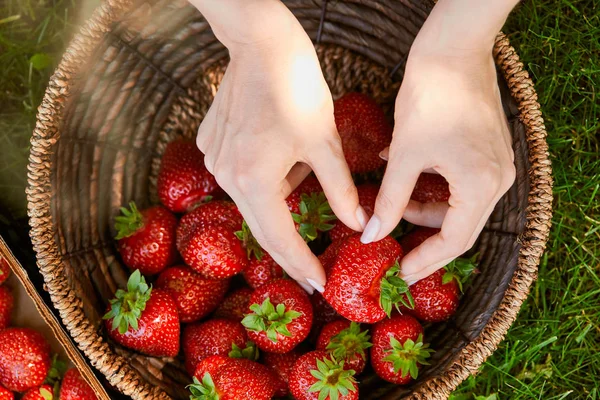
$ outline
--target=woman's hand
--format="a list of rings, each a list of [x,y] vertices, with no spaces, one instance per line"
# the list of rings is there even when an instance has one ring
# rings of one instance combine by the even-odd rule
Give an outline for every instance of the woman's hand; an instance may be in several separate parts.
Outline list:
[[[288,273],[308,290],[325,285],[325,276],[320,264],[297,232],[284,199],[313,170],[320,182],[335,214],[347,225],[356,230],[362,230],[368,218],[358,203],[357,193],[343,155],[341,144],[334,121],[332,97],[325,81],[312,43],[293,15],[278,1],[263,0],[243,4],[239,1],[236,11],[246,13],[248,25],[223,26],[224,17],[213,24],[210,20],[211,12],[219,8],[210,9],[211,0],[200,4],[208,7],[206,14],[220,40],[229,48],[231,60],[215,99],[198,132],[197,143],[205,158],[207,168],[236,203],[257,240]],[[238,35],[242,29],[253,29],[257,36],[248,34]],[[260,17],[252,17],[253,12],[259,12]]]

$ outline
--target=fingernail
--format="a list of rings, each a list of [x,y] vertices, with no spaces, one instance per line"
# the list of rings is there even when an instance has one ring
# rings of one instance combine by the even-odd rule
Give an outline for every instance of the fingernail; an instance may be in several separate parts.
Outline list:
[[[360,240],[364,244],[370,243],[375,239],[378,234],[380,230],[381,224],[379,219],[377,216],[373,216],[368,223],[365,228]]]
[[[369,218],[369,216],[361,205],[359,205],[356,211],[356,217],[362,229],[364,230],[368,222]]]
[[[324,291],[324,287],[320,284],[313,280],[307,278],[306,281],[316,290],[321,293],[325,292]]]
[[[298,282],[299,285],[310,295],[312,295],[314,292],[314,288],[309,285],[303,282]]]
[[[389,157],[389,152],[388,150],[384,150],[380,152],[379,155],[380,158],[386,161],[388,161]]]

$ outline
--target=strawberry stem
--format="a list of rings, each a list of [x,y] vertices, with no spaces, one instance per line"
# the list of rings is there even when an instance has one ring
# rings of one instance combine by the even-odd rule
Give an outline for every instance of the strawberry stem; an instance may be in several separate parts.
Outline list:
[[[352,360],[359,356],[366,360],[365,350],[373,345],[369,341],[370,337],[367,330],[361,331],[359,323],[351,322],[350,326],[331,338],[326,348],[333,356],[336,360]]]
[[[380,305],[389,317],[391,316],[392,308],[395,307],[400,313],[400,304],[410,309],[414,309],[414,300],[409,290],[409,286],[400,276],[400,267],[397,260],[392,267],[386,271],[384,278],[382,278],[380,286]]]
[[[333,212],[323,192],[318,193],[304,194],[301,195],[301,201],[299,206],[300,214],[292,213],[292,218],[299,226],[299,233],[306,242],[314,241],[317,237],[319,232],[323,232],[331,230],[335,225],[328,223],[337,219]]]
[[[131,275],[127,284],[127,292],[121,289],[117,290],[114,299],[110,300],[111,310],[103,316],[103,319],[112,319],[112,331],[118,328],[119,334],[125,334],[130,327],[135,331],[139,330],[138,323],[138,319],[145,309],[147,301],[150,299],[152,288],[146,283],[145,279],[137,269]]]
[[[354,378],[355,370],[344,370],[344,361],[337,362],[326,357],[322,360],[317,360],[317,370],[311,370],[310,374],[318,380],[309,388],[309,392],[319,392],[318,399],[337,399],[341,396],[347,396],[350,391],[357,391],[354,385],[356,382]]]
[[[477,273],[477,259],[479,255],[478,253],[469,258],[458,258],[447,264],[444,268],[446,272],[444,274],[442,278],[442,284],[446,284],[455,279],[462,294],[463,291],[463,285],[473,273]]]
[[[115,218],[115,229],[117,230],[117,234],[116,239],[119,240],[133,235],[144,226],[143,218],[142,214],[138,210],[136,205],[132,200],[129,204],[130,210],[124,207],[120,208],[122,215]]]
[[[276,344],[278,334],[289,337],[292,336],[287,327],[287,325],[303,314],[294,310],[290,310],[286,311],[285,305],[281,303],[275,307],[271,302],[268,296],[261,305],[257,304],[253,304],[249,307],[252,313],[246,314],[241,323],[249,330],[260,332],[266,332],[267,337]]]
[[[228,355],[231,358],[236,358],[240,359],[242,358],[247,359],[253,361],[257,361],[259,357],[259,352],[258,348],[253,341],[247,341],[245,346],[243,349],[238,346],[234,343],[232,343],[232,349]]]
[[[193,377],[193,384],[188,385],[191,395],[189,400],[216,400],[220,399],[220,395],[217,393],[215,385],[210,374],[206,372],[203,377],[201,382],[195,377]]]
[[[416,379],[418,376],[418,369],[419,365],[428,365],[430,364],[426,361],[434,351],[429,348],[429,344],[423,344],[423,336],[421,333],[418,337],[416,342],[411,339],[407,339],[404,343],[400,343],[394,336],[390,336],[390,342],[391,348],[388,355],[382,360],[393,363],[394,371],[396,373],[400,371],[402,376],[405,377],[410,373],[411,378]]]
[[[262,258],[264,253],[262,248],[253,235],[250,229],[245,220],[244,220],[242,224],[242,229],[235,232],[236,237],[241,241],[243,246],[246,250],[249,261],[253,255],[259,262]]]

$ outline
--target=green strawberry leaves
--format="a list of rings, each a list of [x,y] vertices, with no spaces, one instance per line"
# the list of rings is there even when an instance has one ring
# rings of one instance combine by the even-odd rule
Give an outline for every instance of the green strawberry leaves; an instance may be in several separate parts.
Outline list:
[[[317,237],[319,232],[323,232],[331,230],[335,225],[328,223],[337,220],[323,192],[318,193],[304,194],[301,195],[301,201],[299,205],[300,214],[292,213],[292,217],[295,223],[299,224],[299,233],[306,242],[314,241]]]
[[[317,381],[309,388],[309,392],[319,392],[318,399],[323,400],[327,399],[334,400],[338,400],[342,396],[346,396],[351,391],[356,391],[355,384],[356,382],[354,378],[355,370],[343,370],[344,361],[337,362],[326,357],[322,360],[317,360],[317,370],[311,370],[310,373]]]
[[[52,400],[55,398],[52,392],[51,392],[47,389],[43,387],[42,386],[39,390],[39,393],[41,397],[45,400]],[[58,398],[57,396],[56,398]]]
[[[398,261],[388,270],[387,269],[385,276],[382,278],[380,286],[380,305],[389,318],[394,307],[400,312],[400,304],[412,310],[415,307],[414,300],[409,290],[408,284],[399,276],[400,268]]]
[[[258,348],[253,341],[246,341],[246,345],[243,349],[238,346],[234,343],[232,343],[232,350],[227,354],[231,358],[239,358],[237,359],[244,358],[253,361],[257,361],[259,357],[259,352]]]
[[[351,322],[350,326],[331,338],[326,348],[336,360],[352,360],[359,356],[366,360],[365,350],[373,345],[369,341],[370,337],[367,330],[361,332],[360,324],[355,322]]]
[[[241,241],[243,246],[246,250],[249,261],[253,255],[259,262],[263,256],[263,250],[251,232],[250,229],[245,220],[244,220],[242,224],[242,229],[235,232],[236,237]]]
[[[389,354],[382,360],[392,363],[396,373],[401,371],[401,376],[405,377],[410,374],[411,378],[416,379],[418,376],[418,365],[429,365],[427,360],[434,351],[429,348],[429,344],[423,344],[423,336],[421,333],[418,337],[416,342],[411,339],[407,339],[404,343],[399,342],[394,336],[390,336],[390,344],[391,348],[388,352]]]
[[[144,226],[143,218],[141,214],[138,210],[136,205],[133,201],[129,203],[130,210],[124,207],[120,208],[122,215],[115,218],[115,229],[117,230],[117,234],[116,239],[119,240],[131,236]]]
[[[127,284],[127,292],[121,289],[117,290],[114,299],[110,300],[111,307],[110,311],[103,316],[103,319],[112,319],[112,330],[118,329],[120,334],[124,334],[128,331],[130,327],[135,331],[139,330],[138,320],[145,309],[147,301],[150,299],[152,288],[146,283],[145,279],[137,269],[131,275]]]
[[[285,305],[280,303],[275,307],[271,302],[268,296],[261,305],[257,304],[253,304],[249,307],[252,313],[246,314],[241,323],[249,330],[260,332],[266,332],[267,337],[273,342],[277,342],[278,334],[289,337],[292,336],[287,327],[294,319],[299,317],[303,314],[294,310],[290,310],[286,311]]]
[[[444,274],[442,278],[442,284],[446,284],[451,282],[454,278],[456,280],[458,285],[461,292],[463,292],[463,285],[469,278],[473,273],[477,273],[477,259],[480,254],[476,254],[467,259],[463,258],[458,258],[447,264],[444,268],[446,272]]]
[[[201,382],[195,377],[193,377],[193,383],[187,387],[190,391],[191,395],[189,400],[218,400],[220,397],[216,390],[216,388],[211,376],[207,371],[204,375]]]

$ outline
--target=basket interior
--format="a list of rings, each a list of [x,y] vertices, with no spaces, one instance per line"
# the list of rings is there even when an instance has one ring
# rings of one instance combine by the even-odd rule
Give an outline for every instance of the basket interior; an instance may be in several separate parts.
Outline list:
[[[165,143],[181,135],[193,136],[215,93],[227,62],[227,51],[215,38],[203,17],[184,0],[142,1],[107,33],[82,74],[77,77],[75,89],[66,106],[66,114],[52,161],[52,191],[51,208],[57,242],[69,285],[79,297],[87,319],[93,328],[101,332],[101,317],[115,289],[125,286],[128,271],[121,263],[114,241],[113,219],[121,206],[134,199],[141,208],[156,200],[155,180]],[[368,93],[391,111],[409,48],[431,5],[426,2],[410,1],[293,1],[284,1],[296,15],[316,43],[325,76],[335,98],[348,91],[357,90]],[[362,380],[364,399],[398,398],[418,389],[425,381],[442,375],[468,342],[477,337],[498,307],[515,271],[520,245],[517,237],[524,231],[529,182],[527,173],[529,166],[525,129],[518,117],[518,109],[504,82],[500,79],[502,97],[513,138],[518,180],[496,207],[474,249],[481,254],[480,273],[474,277],[454,318],[427,331],[427,339],[435,351],[431,363],[412,387],[402,388],[386,384],[371,374]],[[113,351],[127,360],[149,384],[158,386],[174,398],[189,398],[184,388],[189,381],[180,360],[168,360],[145,357],[111,343]],[[67,325],[73,334],[76,322]]]

